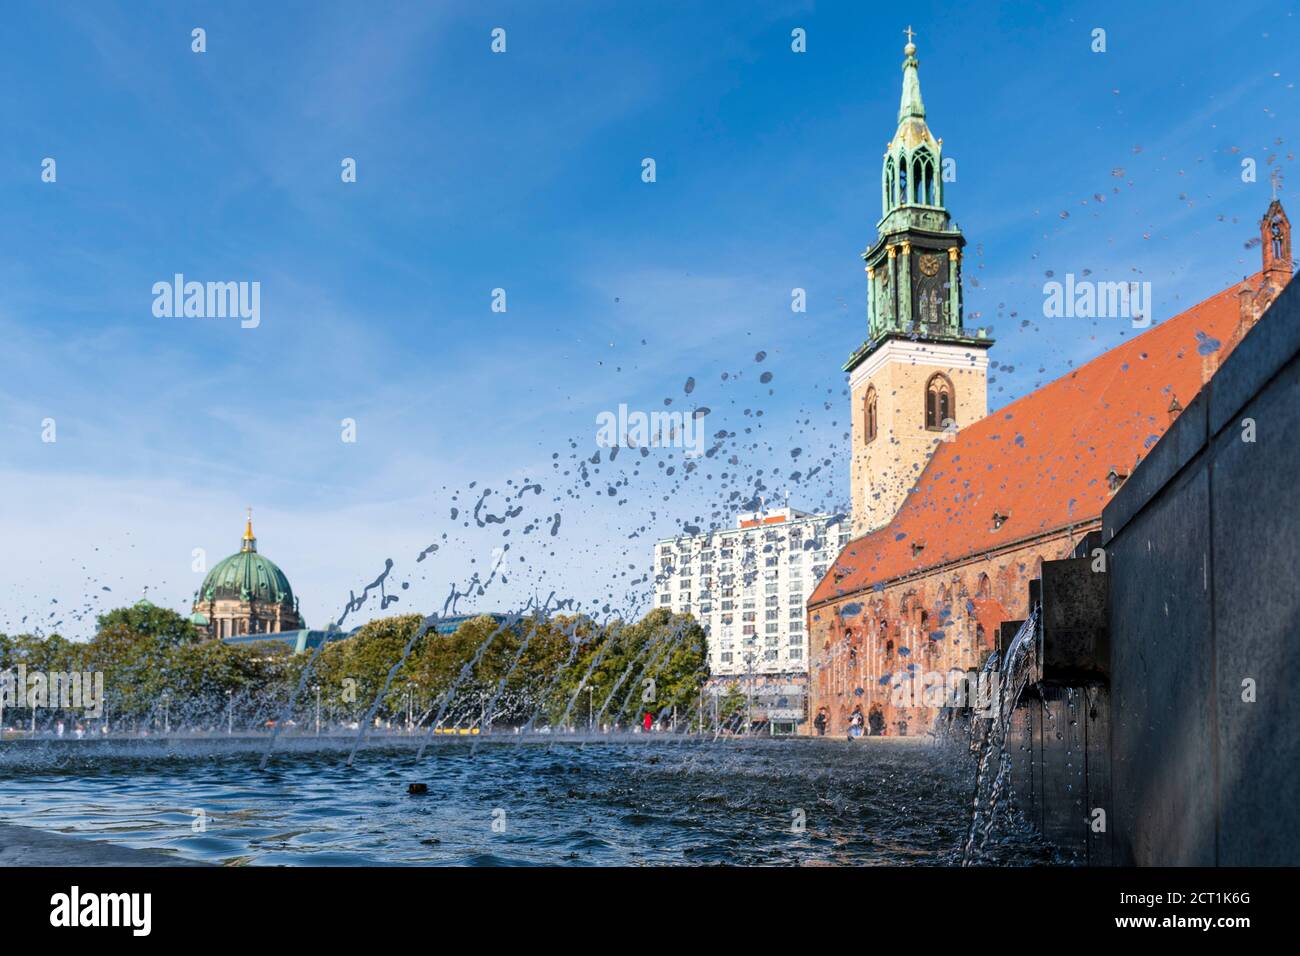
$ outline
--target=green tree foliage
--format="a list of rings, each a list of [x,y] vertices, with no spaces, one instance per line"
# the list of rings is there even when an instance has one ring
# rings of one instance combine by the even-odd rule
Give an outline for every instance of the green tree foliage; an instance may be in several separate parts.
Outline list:
[[[486,615],[463,622],[453,634],[426,633],[412,643],[424,619],[415,613],[370,621],[349,639],[328,643],[319,655],[295,655],[275,640],[239,646],[204,640],[182,615],[144,603],[100,615],[98,632],[89,642],[0,634],[0,668],[24,662],[29,669],[103,671],[108,709],[116,726],[156,726],[165,699],[171,725],[222,728],[232,711],[241,728],[277,721],[307,667],[311,667],[291,717],[302,724],[313,720],[318,688],[323,718],[330,723],[362,720],[383,690],[376,716],[385,720],[404,719],[408,706],[426,726],[441,710],[443,726],[519,726],[532,719],[539,728],[560,722],[582,728],[591,719],[628,726],[648,710],[658,719],[676,710],[683,725],[695,708],[708,670],[704,630],[690,617],[658,609],[637,622],[598,622],[584,615],[529,616],[505,621]]]
[[[719,701],[718,708],[719,723],[734,732],[742,732],[745,728],[748,703],[748,698],[746,694],[737,683],[731,683]]]
[[[153,638],[161,644],[174,645],[196,643],[201,640],[202,635],[198,628],[185,617],[170,609],[159,607],[143,599],[132,606],[115,609],[97,617],[98,631],[121,629],[131,633]]]

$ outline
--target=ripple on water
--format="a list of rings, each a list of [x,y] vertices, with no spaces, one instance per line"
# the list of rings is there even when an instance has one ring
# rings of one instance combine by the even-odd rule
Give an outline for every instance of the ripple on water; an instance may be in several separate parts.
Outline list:
[[[76,832],[78,836],[160,849],[223,865],[406,865],[881,864],[952,864],[961,841],[969,802],[970,766],[960,756],[910,741],[886,739],[850,745],[806,740],[502,743],[454,744],[433,748],[419,765],[408,748],[363,749],[349,770],[339,749],[277,751],[267,772],[257,770],[260,748],[233,752],[129,754],[95,760],[84,747],[75,756],[24,769],[7,747],[0,751],[0,816],[11,822]],[[1011,841],[999,851],[1004,864],[1041,863],[1041,853]],[[428,795],[407,795],[410,782],[427,783]],[[192,831],[198,809],[206,816],[206,831]],[[796,810],[806,818],[803,833],[791,828]]]

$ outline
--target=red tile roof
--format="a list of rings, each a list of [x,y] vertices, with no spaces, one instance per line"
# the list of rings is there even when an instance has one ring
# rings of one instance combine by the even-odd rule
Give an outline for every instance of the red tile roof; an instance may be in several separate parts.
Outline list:
[[[1170,425],[1173,398],[1184,408],[1202,387],[1203,381],[1226,356],[1214,343],[1227,344],[1240,321],[1239,291],[1243,285],[1259,288],[1259,275],[1221,292],[963,429],[951,442],[940,444],[891,524],[848,543],[808,601],[812,605],[859,592],[885,582],[1069,526],[1097,520],[1110,496],[1107,474],[1113,469],[1125,476]],[[1007,517],[995,531],[993,513]]]

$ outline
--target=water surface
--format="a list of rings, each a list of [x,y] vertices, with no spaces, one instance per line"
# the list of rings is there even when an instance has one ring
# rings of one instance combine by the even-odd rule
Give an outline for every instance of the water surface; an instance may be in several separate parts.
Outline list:
[[[378,741],[346,768],[346,742],[292,741],[262,772],[256,768],[265,743],[89,741],[11,742],[0,745],[0,820],[227,865],[856,865],[957,864],[971,814],[971,763],[963,754],[914,738],[870,738],[857,741],[663,738],[597,738],[591,741],[438,740],[417,764],[411,742]],[[1019,831],[994,845],[990,860],[1013,865],[1051,861],[1047,849]],[[410,783],[427,784],[427,795],[408,795]],[[200,810],[207,829],[194,832]]]

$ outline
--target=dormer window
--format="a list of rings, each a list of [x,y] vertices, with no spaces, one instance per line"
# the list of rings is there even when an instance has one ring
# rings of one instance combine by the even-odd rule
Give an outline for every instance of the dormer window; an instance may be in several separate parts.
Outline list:
[[[914,558],[919,557],[925,547],[924,542],[913,542],[911,546],[912,550],[912,554]]]
[[[1114,494],[1127,478],[1129,474],[1122,473],[1113,468],[1107,475],[1107,480],[1110,492]]]
[[[996,511],[992,515],[993,527],[994,530],[998,530],[1003,524],[1009,516]]]
[[[1179,413],[1183,410],[1183,407],[1175,396],[1172,399],[1167,411],[1171,419],[1176,418]]]

